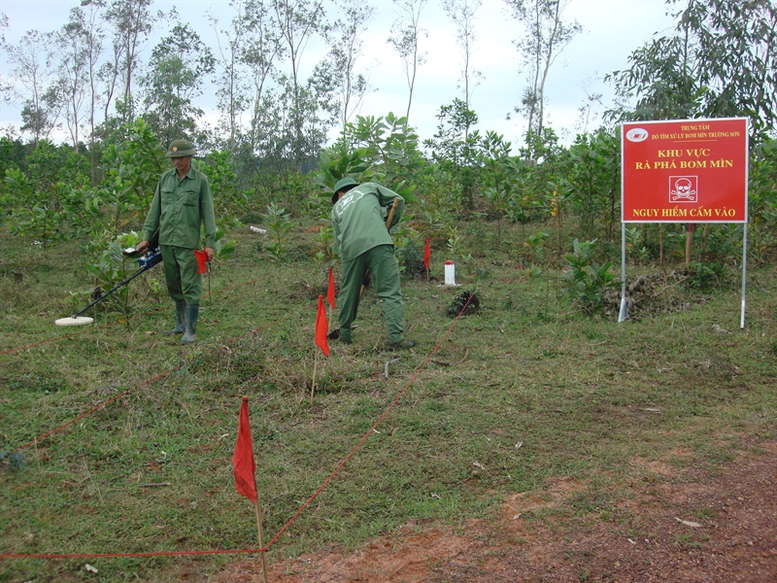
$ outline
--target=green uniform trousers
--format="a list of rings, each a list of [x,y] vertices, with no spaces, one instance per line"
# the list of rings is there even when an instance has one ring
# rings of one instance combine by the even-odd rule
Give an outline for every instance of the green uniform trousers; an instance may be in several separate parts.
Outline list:
[[[199,272],[199,265],[193,249],[166,245],[160,245],[164,268],[165,277],[169,294],[173,300],[183,300],[188,304],[199,304],[202,290],[202,281]]]
[[[394,252],[393,245],[378,245],[347,262],[343,262],[342,286],[338,296],[340,338],[345,341],[352,341],[351,326],[356,317],[362,281],[367,270],[372,274],[377,296],[383,303],[383,309],[390,343],[395,343],[403,339],[405,328],[405,316],[400,287],[400,280],[398,264]]]

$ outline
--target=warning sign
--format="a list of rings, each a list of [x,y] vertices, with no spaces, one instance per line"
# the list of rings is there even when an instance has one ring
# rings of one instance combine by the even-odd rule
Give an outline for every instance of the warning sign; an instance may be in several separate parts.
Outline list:
[[[748,126],[746,118],[700,120],[635,122],[624,123],[622,129],[622,222],[664,222],[697,223],[714,222],[747,223]]]

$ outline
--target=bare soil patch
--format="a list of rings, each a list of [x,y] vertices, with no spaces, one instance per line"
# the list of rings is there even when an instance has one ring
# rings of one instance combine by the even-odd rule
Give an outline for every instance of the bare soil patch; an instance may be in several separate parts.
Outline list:
[[[504,501],[499,521],[467,520],[456,526],[411,523],[355,552],[343,553],[334,548],[282,561],[270,560],[269,581],[287,583],[470,583],[538,582],[547,583],[598,581],[633,583],[667,582],[700,583],[777,583],[777,442],[753,444],[748,452],[739,452],[735,462],[715,471],[684,463],[681,469],[669,463],[633,459],[634,481],[614,492],[610,504],[601,512],[579,509],[589,485],[563,477],[550,481],[542,491],[511,495]],[[237,562],[212,580],[217,583],[255,583],[263,580],[259,558]]]

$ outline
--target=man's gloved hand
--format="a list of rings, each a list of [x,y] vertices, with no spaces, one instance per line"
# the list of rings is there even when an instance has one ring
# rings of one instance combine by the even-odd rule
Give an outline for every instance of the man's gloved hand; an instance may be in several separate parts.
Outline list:
[[[370,286],[372,282],[373,279],[371,274],[368,270],[364,275],[362,282],[362,284],[365,288]]]

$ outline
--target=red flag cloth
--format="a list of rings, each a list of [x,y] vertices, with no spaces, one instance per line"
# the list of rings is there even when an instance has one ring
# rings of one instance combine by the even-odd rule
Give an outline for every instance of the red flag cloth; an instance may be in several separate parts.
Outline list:
[[[318,307],[316,323],[315,342],[328,357],[329,351],[327,336],[328,334],[328,326],[325,309],[323,301],[323,296],[319,294],[318,303]]]
[[[207,258],[206,254],[202,251],[196,250],[195,248],[194,252],[198,262],[198,274],[202,274],[207,272],[207,268],[206,264]]]
[[[426,241],[423,260],[425,266],[427,270],[430,269],[431,250],[430,249],[430,238],[427,238]]]
[[[335,284],[333,274],[333,270],[331,266],[329,269],[329,278],[327,296],[327,301],[333,310],[336,308],[335,303]]]
[[[253,502],[257,502],[257,491],[255,477],[256,466],[253,453],[248,408],[248,397],[243,396],[239,417],[238,433],[233,458],[236,491]]]

